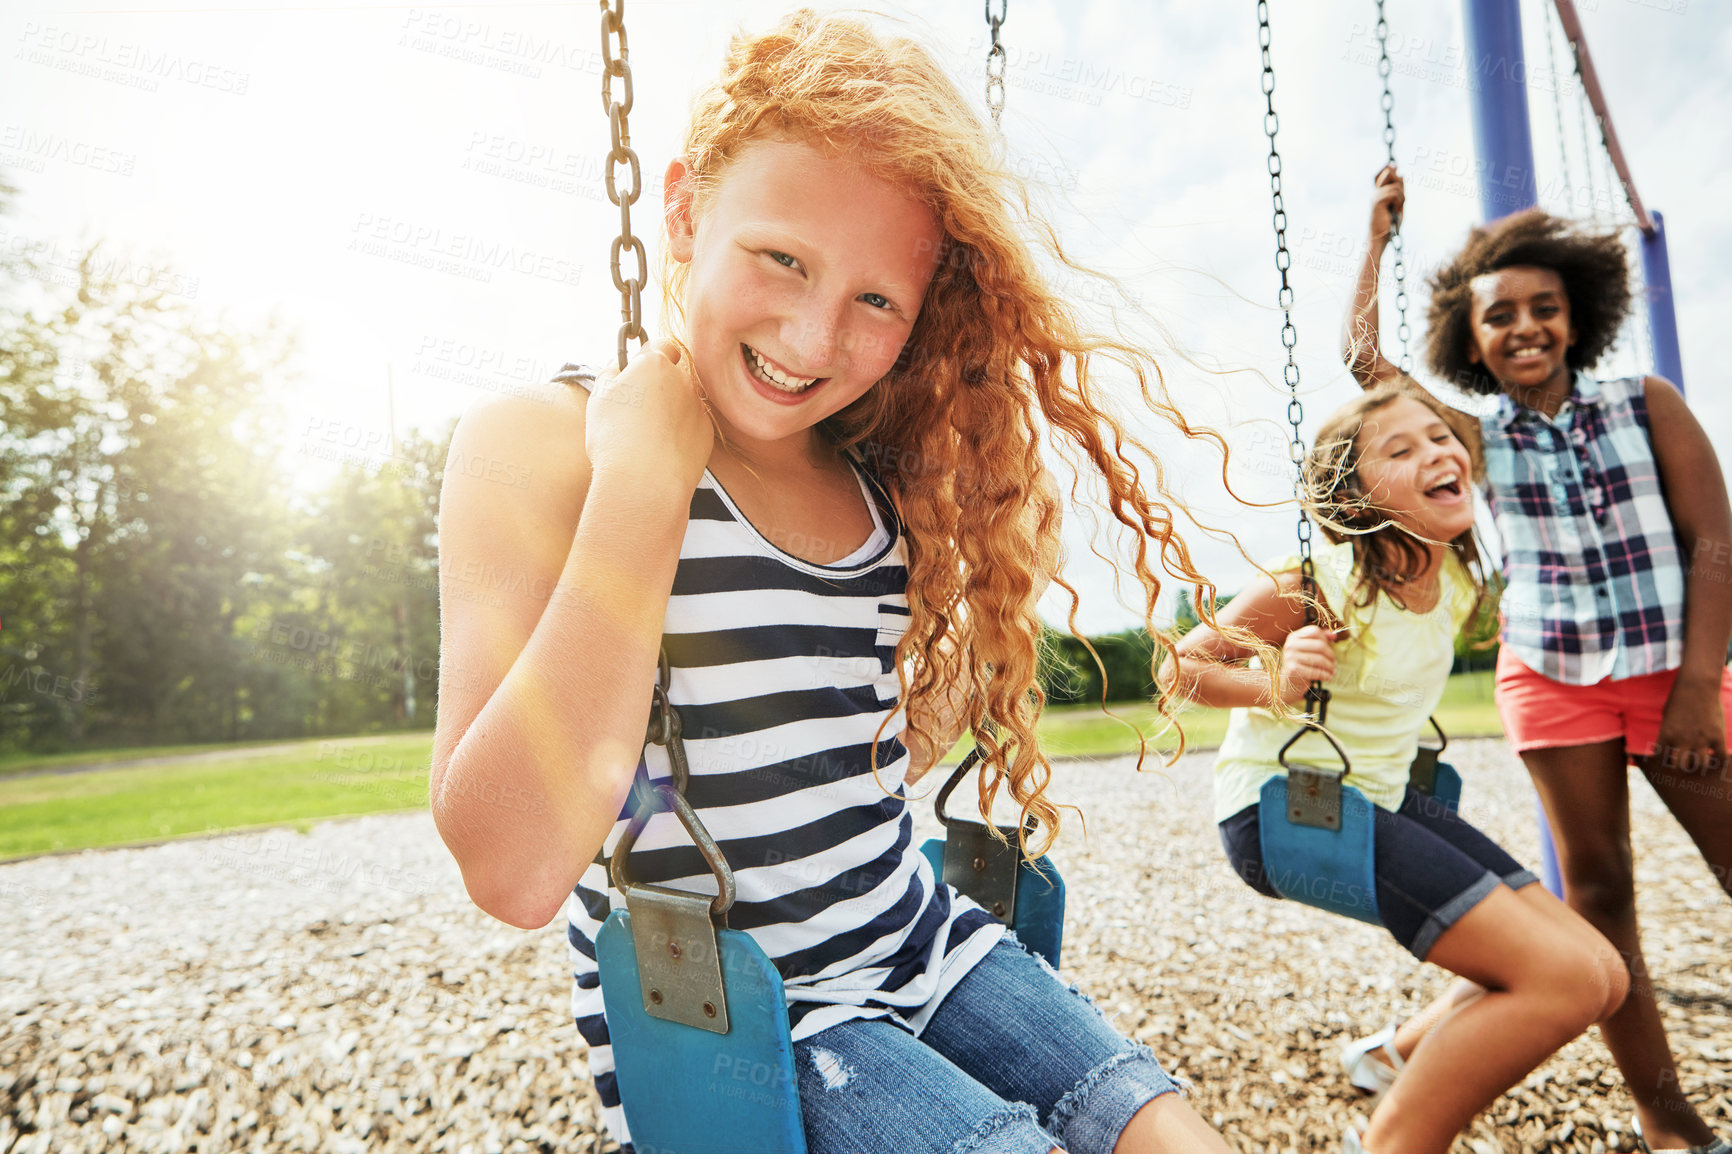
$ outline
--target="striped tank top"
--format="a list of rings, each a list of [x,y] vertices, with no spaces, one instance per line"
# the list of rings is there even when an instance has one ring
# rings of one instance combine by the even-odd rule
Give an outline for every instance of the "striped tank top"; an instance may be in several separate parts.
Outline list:
[[[664,628],[672,702],[681,715],[690,774],[687,797],[728,859],[738,886],[728,925],[751,934],[784,979],[794,1041],[849,1019],[893,1017],[918,1034],[943,998],[1001,938],[1003,926],[935,876],[915,844],[904,783],[909,756],[900,739],[905,720],[898,714],[877,733],[899,702],[894,649],[909,623],[906,547],[891,504],[857,462],[852,462],[878,530],[864,548],[832,565],[813,564],[781,551],[755,530],[707,470],[693,496]],[[601,923],[625,902],[610,886],[605,861],[626,825],[624,813],[568,900],[568,951],[574,978],[572,1008],[611,1133],[622,1142],[630,1141],[619,1099],[594,947]],[[634,879],[713,895],[715,879],[672,813],[652,817],[630,858]],[[670,775],[664,748],[650,746],[638,771],[655,780]]]

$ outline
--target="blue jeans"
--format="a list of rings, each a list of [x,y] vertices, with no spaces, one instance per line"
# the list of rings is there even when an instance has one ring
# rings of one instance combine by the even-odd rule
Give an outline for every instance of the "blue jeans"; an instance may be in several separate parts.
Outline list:
[[[1134,1114],[1155,1097],[1179,1089],[1148,1049],[1121,1036],[1087,998],[1008,935],[947,995],[918,1038],[889,1019],[850,1020],[795,1045],[795,1061],[809,1154],[968,1154],[1046,1154],[1057,1145],[1074,1154],[1108,1154]]]

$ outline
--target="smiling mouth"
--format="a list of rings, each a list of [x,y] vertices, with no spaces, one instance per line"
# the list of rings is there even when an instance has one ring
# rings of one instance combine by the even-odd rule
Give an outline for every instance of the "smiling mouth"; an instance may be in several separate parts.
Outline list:
[[[741,347],[747,365],[755,379],[783,393],[797,394],[805,391],[824,378],[818,377],[804,378],[787,373],[750,346],[742,343]]]
[[[1523,360],[1541,357],[1549,350],[1549,346],[1525,346],[1512,350],[1508,355],[1511,360]]]

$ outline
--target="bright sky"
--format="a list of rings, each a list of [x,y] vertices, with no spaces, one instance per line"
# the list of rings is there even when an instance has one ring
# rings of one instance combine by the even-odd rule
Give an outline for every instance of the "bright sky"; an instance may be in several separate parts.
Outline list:
[[[98,237],[120,269],[242,323],[275,314],[302,334],[301,375],[286,403],[292,448],[380,461],[388,443],[387,378],[394,380],[396,429],[439,427],[481,396],[545,377],[565,361],[611,358],[619,305],[605,263],[617,216],[601,186],[608,133],[599,93],[598,7],[592,3],[199,5],[156,7],[118,1],[8,6],[0,17],[0,167],[21,192],[13,217],[0,222],[0,249],[63,264]],[[1118,275],[1171,337],[1157,348],[1174,394],[1193,418],[1222,427],[1236,451],[1232,475],[1246,495],[1276,501],[1287,492],[1279,333],[1254,6],[1163,0],[1011,0],[1002,36],[1010,54],[1004,133],[1018,170],[1055,188],[1055,222],[1075,258]],[[1721,193],[1732,181],[1732,8],[1705,0],[1577,0],[1641,197],[1666,213],[1688,395],[1723,455],[1732,443],[1732,405],[1710,335],[1732,303],[1732,231]],[[1372,0],[1312,0],[1271,5],[1307,424],[1354,394],[1334,352],[1365,226],[1371,178],[1383,160]],[[1459,4],[1389,0],[1399,160],[1408,176],[1407,249],[1416,310],[1423,309],[1422,272],[1452,253],[1479,212]],[[631,1],[626,7],[636,99],[630,122],[649,186],[636,216],[654,251],[660,180],[696,86],[714,72],[731,31],[767,25],[787,3]],[[1154,435],[1173,461],[1172,483],[1206,520],[1230,524],[1253,556],[1269,558],[1291,541],[1291,510],[1243,510],[1222,493],[1218,464]],[[941,51],[967,91],[982,89],[987,38],[979,0],[885,6]],[[1523,0],[1530,65],[1529,101],[1544,206],[1564,210],[1563,174],[1540,0]],[[1073,575],[1085,587],[1084,629],[1104,632],[1133,622],[1098,565],[1086,565],[1086,516],[1071,516]],[[1568,86],[1561,110],[1573,189],[1588,207],[1578,99]],[[1250,572],[1232,548],[1197,537],[1202,564],[1230,589]],[[1070,290],[1093,308],[1109,298],[1099,285],[1078,281]],[[1607,213],[1608,167],[1596,160],[1591,175]]]

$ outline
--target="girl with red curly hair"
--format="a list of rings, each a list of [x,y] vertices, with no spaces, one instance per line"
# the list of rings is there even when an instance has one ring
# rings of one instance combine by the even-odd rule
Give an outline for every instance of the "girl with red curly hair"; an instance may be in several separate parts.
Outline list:
[[[664,760],[639,756],[661,649],[691,768],[686,795],[727,856],[739,886],[730,924],[753,935],[785,981],[808,1148],[814,1151],[1226,1151],[1147,1049],[1130,1041],[982,909],[936,878],[912,839],[907,788],[971,728],[985,753],[980,813],[1003,795],[1041,830],[1023,852],[1038,856],[1059,830],[1038,738],[1037,597],[1057,576],[1058,500],[1041,451],[1052,442],[1102,480],[1151,612],[1160,586],[1150,552],[1187,584],[1201,581],[1173,527],[1156,460],[1102,404],[1098,365],[1113,361],[1184,431],[1145,352],[1087,329],[1042,278],[1035,251],[1065,261],[976,115],[926,50],[845,19],[796,12],[762,35],[735,38],[719,79],[700,92],[682,149],[665,172],[665,287],[676,336],[653,343],[618,374],[564,374],[581,388],[536,401],[499,397],[465,415],[451,452],[519,462],[527,489],[489,485],[477,472],[447,472],[440,547],[447,573],[477,560],[524,570],[498,604],[444,598],[445,669],[432,774],[432,812],[478,906],[514,926],[540,927],[567,907],[576,1015],[611,1131],[626,1143],[593,944],[618,895],[606,873],[636,777],[666,775]],[[670,814],[656,815],[631,858],[640,880],[700,892],[712,878]]]

